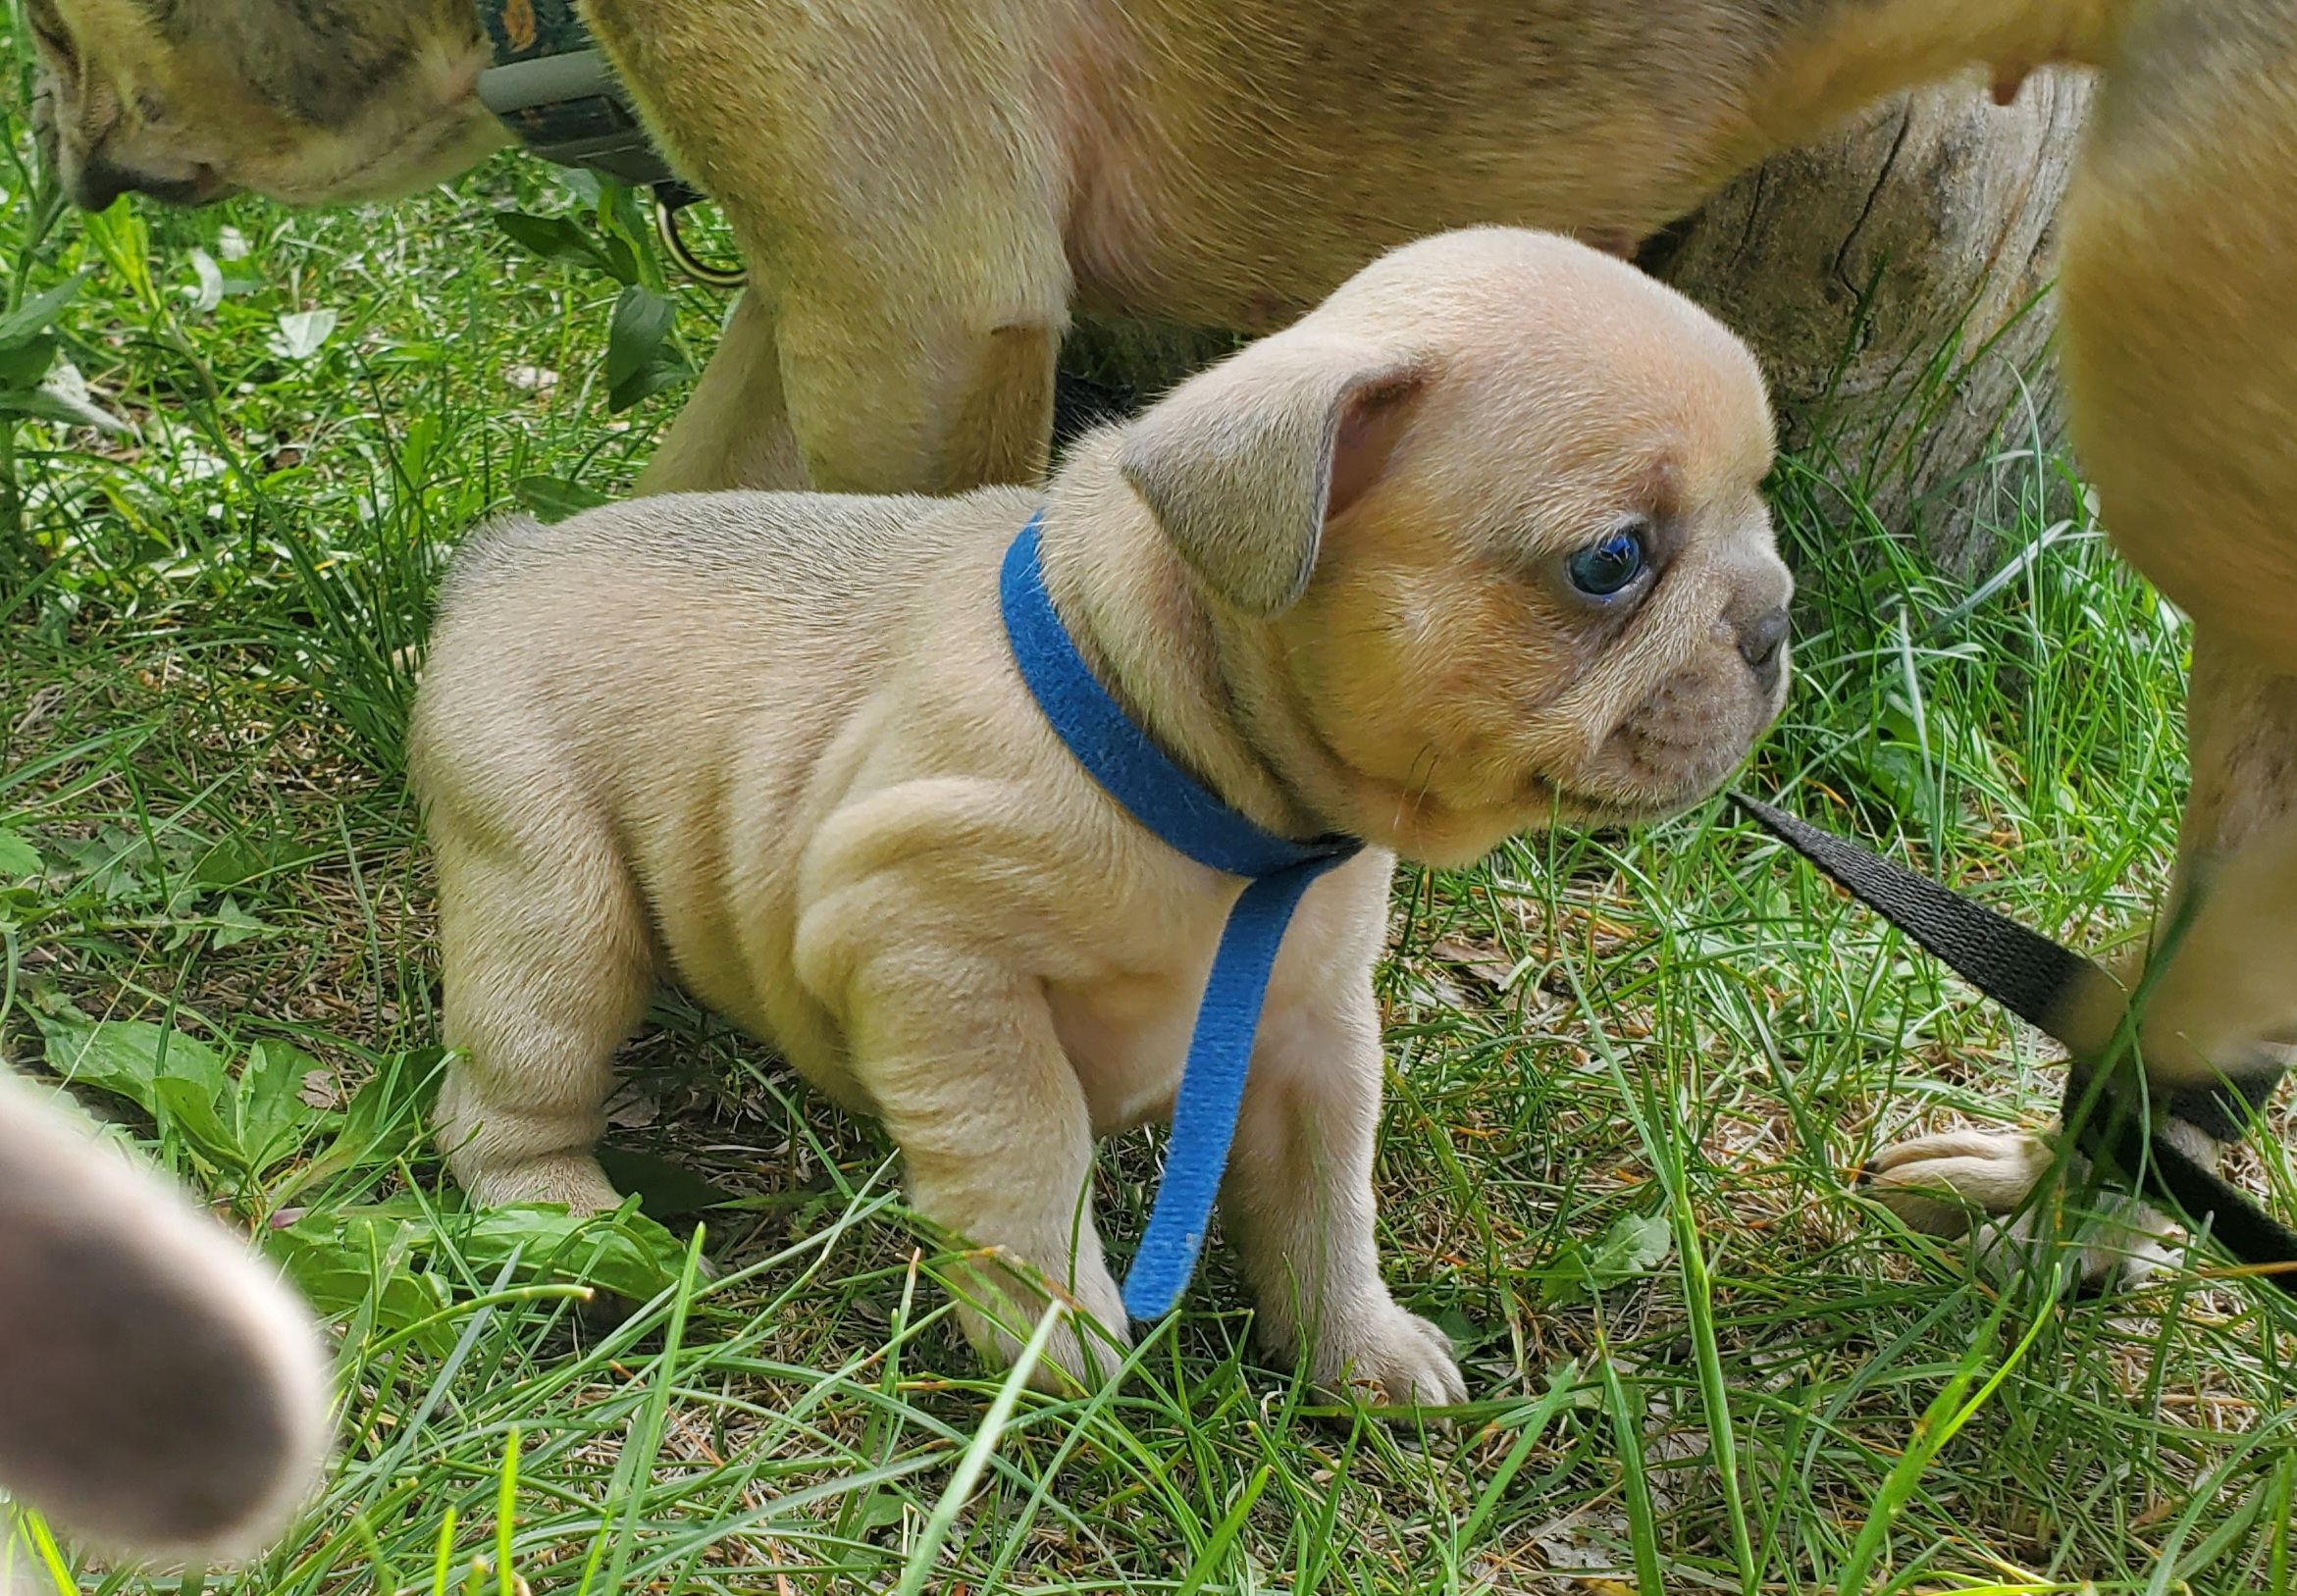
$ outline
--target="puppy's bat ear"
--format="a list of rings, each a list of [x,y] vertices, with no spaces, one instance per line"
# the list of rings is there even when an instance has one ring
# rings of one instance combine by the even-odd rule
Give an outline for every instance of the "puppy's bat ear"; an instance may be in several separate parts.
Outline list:
[[[159,1177],[92,1138],[0,1066],[0,1484],[71,1536],[113,1554],[177,1561],[223,1559],[257,1551],[311,1495],[327,1451],[331,1380],[313,1318],[267,1266]]]
[[[1384,471],[1421,372],[1418,362],[1397,352],[1324,334],[1305,325],[1263,340],[1183,384],[1129,427],[1118,452],[1119,470],[1212,593],[1253,616],[1275,616],[1298,599],[1313,573],[1325,526],[1369,489]]]

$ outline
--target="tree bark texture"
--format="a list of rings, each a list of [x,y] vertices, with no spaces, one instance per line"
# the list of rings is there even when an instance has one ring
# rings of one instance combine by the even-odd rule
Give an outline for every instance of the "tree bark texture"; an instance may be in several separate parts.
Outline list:
[[[2036,72],[2010,106],[1995,106],[1982,80],[1936,85],[1883,104],[1828,140],[1774,157],[1644,248],[1643,264],[1707,306],[1750,342],[1770,378],[1787,446],[1823,481],[1819,503],[1848,518],[1863,502],[1888,529],[1915,533],[1942,561],[1965,568],[1986,561],[2015,515],[2070,501],[2050,458],[2060,440],[2056,378],[2049,354],[2055,214],[2073,163],[2091,83],[2086,73]]]

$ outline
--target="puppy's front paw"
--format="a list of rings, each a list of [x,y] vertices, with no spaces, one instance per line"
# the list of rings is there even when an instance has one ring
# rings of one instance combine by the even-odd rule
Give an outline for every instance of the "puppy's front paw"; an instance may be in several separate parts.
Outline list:
[[[1128,1320],[1117,1283],[1103,1269],[1096,1277],[1077,1281],[1071,1313],[1053,1332],[1028,1381],[1033,1390],[1064,1397],[1098,1388],[1114,1377],[1130,1346]],[[963,1283],[958,1314],[966,1338],[985,1361],[1001,1369],[1014,1365],[1050,1301],[1044,1292],[1018,1279],[1017,1271],[976,1271],[972,1281]]]
[[[1884,1150],[1860,1174],[1860,1183],[1912,1229],[1949,1238],[1966,1234],[1978,1216],[2010,1212],[2023,1202],[2051,1165],[2052,1150],[2041,1138],[2030,1133],[1961,1129],[1909,1139]]]
[[[1439,1327],[1383,1297],[1358,1323],[1344,1320],[1328,1325],[1311,1354],[1309,1373],[1316,1384],[1375,1406],[1442,1406],[1466,1401],[1467,1385],[1454,1358],[1448,1337]]]

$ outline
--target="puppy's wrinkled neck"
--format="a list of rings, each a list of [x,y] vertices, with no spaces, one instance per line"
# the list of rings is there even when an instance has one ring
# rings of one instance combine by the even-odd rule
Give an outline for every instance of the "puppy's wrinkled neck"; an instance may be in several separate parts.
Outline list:
[[[1320,812],[1263,751],[1263,735],[1250,706],[1276,701],[1283,692],[1263,632],[1216,613],[1148,511],[1119,477],[1112,459],[1117,433],[1108,430],[1080,440],[1053,484],[1041,538],[1041,557],[1049,594],[1081,654],[1130,716],[1163,749],[1247,817],[1276,834],[1306,840],[1334,830],[1334,817]]]

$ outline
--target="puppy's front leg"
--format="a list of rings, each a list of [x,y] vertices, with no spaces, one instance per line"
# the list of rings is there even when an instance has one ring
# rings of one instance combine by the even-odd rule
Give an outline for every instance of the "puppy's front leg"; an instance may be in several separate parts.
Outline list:
[[[1305,1360],[1310,1378],[1330,1388],[1359,1390],[1378,1404],[1440,1404],[1465,1400],[1466,1387],[1443,1331],[1396,1304],[1382,1278],[1377,1253],[1372,1173],[1383,1068],[1373,994],[1368,980],[1351,984],[1338,1010],[1300,1004],[1264,1012],[1223,1194],[1223,1214],[1255,1288],[1264,1334],[1273,1344]]]
[[[1010,1364],[1047,1304],[1039,1276],[1096,1322],[1059,1330],[1031,1383],[1058,1394],[1071,1380],[1093,1385],[1116,1371],[1126,1340],[1126,1319],[1118,1285],[1105,1264],[1088,1194],[1094,1147],[1088,1107],[1037,981],[931,947],[911,947],[864,964],[850,990],[853,1069],[902,1152],[912,1204],[932,1221],[1016,1264],[1004,1267],[990,1255],[959,1271],[960,1316],[969,1340],[987,1357]]]

